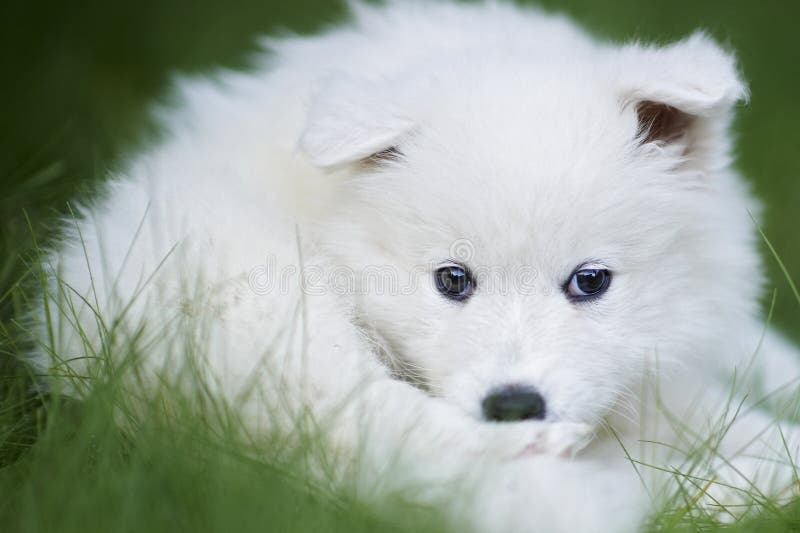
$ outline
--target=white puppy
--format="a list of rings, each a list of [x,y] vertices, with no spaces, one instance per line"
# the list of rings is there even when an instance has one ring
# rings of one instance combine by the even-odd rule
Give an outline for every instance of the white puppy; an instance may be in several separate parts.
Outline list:
[[[269,40],[259,67],[246,74],[229,72],[181,83],[173,104],[160,113],[165,137],[115,172],[99,201],[81,209],[51,261],[48,307],[41,310],[42,336],[60,361],[97,353],[146,352],[145,373],[178,375],[189,344],[214,392],[233,403],[251,430],[292,430],[302,412],[310,412],[338,457],[342,478],[354,481],[364,497],[414,489],[413,499],[441,505],[454,521],[478,530],[629,530],[639,526],[649,507],[676,487],[720,505],[739,496],[738,489],[776,491],[791,480],[796,430],[785,427],[786,449],[769,414],[738,404],[747,391],[786,389],[800,373],[796,353],[758,317],[761,275],[749,190],[731,167],[729,125],[734,105],[747,96],[732,56],[701,33],[666,47],[598,43],[563,18],[499,3],[467,4],[395,1],[383,6],[354,5],[354,22],[316,37]],[[680,471],[668,485],[646,463]],[[77,375],[98,372],[83,357],[70,364]],[[691,447],[707,449],[707,460],[686,462]],[[735,392],[729,388],[735,368],[740,373]]]

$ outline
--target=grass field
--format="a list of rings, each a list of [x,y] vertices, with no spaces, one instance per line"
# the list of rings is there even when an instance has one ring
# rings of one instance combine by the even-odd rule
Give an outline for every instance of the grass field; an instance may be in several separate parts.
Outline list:
[[[48,227],[58,213],[65,213],[69,199],[88,195],[116,162],[153,134],[147,107],[161,96],[174,72],[195,73],[220,65],[245,68],[257,35],[283,29],[308,33],[342,17],[345,10],[333,0],[240,0],[225,4],[208,0],[75,1],[71,2],[7,0],[0,4],[0,100],[3,104],[0,125],[0,448],[0,531],[319,531],[438,530],[438,519],[423,510],[411,510],[398,505],[381,510],[369,509],[343,496],[333,498],[293,477],[291,465],[256,460],[242,453],[240,443],[187,416],[181,423],[158,418],[133,433],[116,430],[111,406],[119,401],[112,384],[96,391],[83,405],[59,404],[42,407],[40,398],[29,394],[30,380],[16,358],[28,348],[19,342],[17,319],[25,312],[29,294],[19,288],[30,280],[29,266],[35,258],[34,238],[47,243]],[[701,26],[737,51],[753,97],[750,104],[741,108],[737,122],[738,163],[768,207],[762,225],[790,274],[800,280],[797,207],[800,202],[800,104],[798,100],[800,44],[795,27],[800,5],[777,0],[762,2],[677,0],[667,3],[626,0],[603,4],[588,0],[545,0],[544,6],[565,10],[601,36],[624,40],[633,37],[667,41]],[[796,340],[800,340],[800,310],[776,261],[765,252],[772,287],[777,289],[774,322]],[[781,531],[800,528],[800,506],[769,510],[760,517],[734,526],[734,530]],[[714,529],[706,520],[692,524],[690,512],[677,521],[662,520],[662,529]]]

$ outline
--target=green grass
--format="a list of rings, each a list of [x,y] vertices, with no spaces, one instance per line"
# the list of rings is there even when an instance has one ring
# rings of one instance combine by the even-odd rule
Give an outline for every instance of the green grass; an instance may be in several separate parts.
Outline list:
[[[28,411],[32,417],[23,423],[38,426],[38,444],[0,472],[0,522],[5,532],[164,531],[349,531],[356,532],[406,530],[437,531],[435,515],[399,506],[384,510],[364,507],[350,497],[310,485],[300,474],[302,463],[272,455],[257,455],[250,444],[236,437],[236,431],[222,431],[198,412],[173,408],[168,416],[154,405],[140,409],[140,422],[121,431],[119,421],[120,402],[114,387],[101,386],[81,404],[47,402],[48,424],[43,424],[44,409]],[[5,431],[9,413],[0,414],[1,440],[19,430]],[[279,449],[275,444],[261,449]],[[32,428],[25,434],[30,441]]]
[[[72,2],[8,0],[0,4],[0,101],[3,105],[0,127],[0,416],[0,530],[5,531],[309,531],[437,530],[437,517],[396,504],[382,509],[364,507],[346,495],[335,495],[304,483],[296,458],[256,457],[245,444],[190,408],[170,417],[157,405],[148,404],[148,424],[120,429],[113,408],[125,403],[113,381],[97,388],[81,405],[54,400],[35,388],[28,372],[16,359],[31,347],[20,340],[18,321],[30,304],[24,284],[35,284],[36,251],[33,234],[47,241],[54,216],[67,213],[67,200],[88,195],[112,165],[154,134],[146,109],[162,95],[173,72],[199,72],[217,65],[245,67],[256,35],[285,28],[307,33],[341,17],[345,10],[330,0],[277,1],[242,0],[226,5],[208,0],[141,0],[137,2],[82,0]],[[800,198],[800,108],[796,88],[800,86],[800,43],[795,34],[800,5],[782,1],[761,2],[676,0],[668,3],[621,0],[610,4],[587,0],[545,0],[543,5],[562,8],[600,35],[620,39],[636,37],[666,41],[702,26],[737,50],[752,93],[751,105],[742,108],[736,124],[738,163],[768,207],[762,226],[771,246],[764,254],[777,292],[773,321],[798,341],[798,308],[787,278],[800,278],[800,249],[796,235],[796,207]],[[782,531],[800,529],[800,505],[768,507],[759,516],[735,525],[733,531]],[[678,500],[654,521],[660,530],[715,530],[714,521],[684,510]],[[690,503],[696,488],[688,487],[685,495]]]
[[[93,363],[85,369],[77,359],[64,360],[56,353],[46,386],[40,386],[21,364],[3,376],[0,404],[0,519],[4,532],[135,531],[348,531],[442,531],[442,521],[434,511],[413,506],[397,495],[367,506],[350,484],[337,484],[334,465],[311,418],[299,417],[292,433],[254,434],[240,419],[239,410],[212,394],[210,383],[202,377],[202,332],[172,323],[168,331],[157,330],[162,341],[178,340],[188,365],[169,373],[147,373],[139,365],[147,349],[136,326],[132,335],[124,334],[97,314],[100,343],[91,342],[80,322],[77,327],[85,343],[82,351]],[[73,322],[79,315],[69,301],[70,287],[58,280],[47,280],[49,290],[62,296],[51,301],[51,313],[65,314]],[[25,322],[12,319],[3,339],[10,357],[26,349],[12,344],[16,338],[28,338]],[[32,261],[32,277],[37,275],[40,265]],[[67,386],[71,392],[68,398],[63,392]]]

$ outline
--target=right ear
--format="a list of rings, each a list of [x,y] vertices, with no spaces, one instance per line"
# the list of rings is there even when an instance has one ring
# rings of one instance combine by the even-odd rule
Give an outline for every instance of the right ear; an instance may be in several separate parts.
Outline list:
[[[402,105],[408,95],[394,84],[361,80],[340,76],[323,84],[310,106],[305,127],[299,141],[299,147],[308,157],[314,165],[325,168],[349,164],[385,154],[388,158],[397,155],[396,142],[414,129],[416,122],[407,111],[411,107]]]
[[[618,56],[620,71],[619,88],[622,107],[634,110],[637,122],[636,138],[641,145],[672,146],[680,155],[680,166],[706,170],[719,154],[724,154],[731,148],[727,130],[733,106],[739,101],[747,98],[747,89],[737,70],[735,58],[703,33],[696,33],[688,38],[664,47],[643,46],[635,43],[621,48]]]
[[[649,47],[636,44],[627,45],[620,50],[619,59],[622,72],[620,83],[624,99],[629,101],[654,102],[677,109],[686,114],[701,118],[711,118],[727,112],[739,101],[747,99],[747,89],[737,70],[734,56],[724,50],[704,33],[698,32],[685,39],[664,47]]]

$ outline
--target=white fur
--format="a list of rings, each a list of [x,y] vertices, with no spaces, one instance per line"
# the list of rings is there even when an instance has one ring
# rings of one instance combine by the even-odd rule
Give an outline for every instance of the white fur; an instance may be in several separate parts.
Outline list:
[[[653,468],[631,466],[609,425],[635,458],[669,467],[681,465],[669,446],[643,445],[638,438],[686,447],[688,435],[673,429],[655,403],[663,403],[699,435],[724,411],[731,372],[743,369],[758,347],[764,326],[757,306],[762,278],[750,212],[759,211],[743,182],[730,167],[728,127],[734,105],[747,95],[732,56],[701,33],[665,47],[598,43],[563,18],[499,3],[471,4],[396,1],[380,7],[355,4],[353,23],[315,37],[270,40],[260,66],[247,75],[229,72],[181,83],[173,105],[161,112],[165,138],[114,173],[101,200],[83,209],[52,260],[89,338],[81,340],[68,313],[56,313],[52,349],[63,358],[78,356],[101,340],[91,306],[109,323],[120,317],[116,340],[123,346],[143,323],[149,369],[177,371],[183,351],[163,333],[183,325],[199,334],[217,392],[236,402],[252,428],[290,429],[300,409],[310,408],[345,464],[359,460],[358,487],[364,498],[405,490],[415,499],[441,505],[455,522],[479,531],[623,531],[637,529],[652,506],[639,484],[644,481],[655,499],[666,483]],[[735,423],[704,472],[741,488],[760,465],[739,452],[764,456],[777,439],[770,416],[754,409]],[[481,421],[480,402],[494,385],[533,384],[548,401],[547,420],[499,424]],[[740,383],[740,395],[753,388],[771,391],[800,375],[796,351],[770,330],[753,364],[760,381]],[[481,285],[467,303],[448,302],[432,288],[432,270],[456,252],[475,270],[500,274],[498,285]],[[676,143],[640,142],[635,106],[644,99],[665,103],[695,117],[691,131]],[[561,291],[574,268],[587,261],[602,264],[615,273],[607,295],[590,304],[574,304]],[[361,275],[377,270],[394,274],[398,287],[379,291]],[[792,477],[789,467],[775,467],[778,477],[758,485],[767,492]],[[395,159],[362,160],[393,145],[403,153]],[[708,493],[735,501],[736,490],[712,484]],[[643,385],[657,373],[660,399]],[[785,426],[789,447],[795,453],[797,430]],[[394,378],[396,372],[419,379],[421,388]],[[533,281],[523,290],[514,284],[525,271]],[[302,266],[308,278],[303,292],[296,271]],[[65,309],[63,299],[51,294],[51,304]],[[277,401],[274,383],[289,395]],[[353,284],[347,291],[331,278]]]

